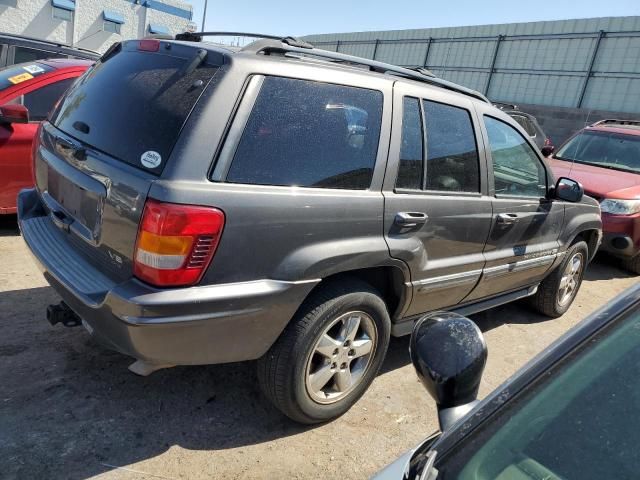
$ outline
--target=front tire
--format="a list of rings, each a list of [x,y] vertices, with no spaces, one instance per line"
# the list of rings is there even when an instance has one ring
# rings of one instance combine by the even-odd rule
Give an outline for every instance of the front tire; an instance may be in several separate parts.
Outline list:
[[[390,336],[390,320],[386,305],[378,292],[365,282],[355,279],[323,287],[308,298],[273,346],[257,363],[258,380],[263,391],[273,404],[286,415],[297,422],[308,424],[318,423],[334,419],[346,412],[365,392],[377,374],[386,354]]]
[[[581,285],[589,256],[587,244],[582,240],[574,244],[567,250],[563,262],[546,278],[542,281],[535,295],[531,297],[531,304],[535,310],[552,318],[560,317],[569,309]]]

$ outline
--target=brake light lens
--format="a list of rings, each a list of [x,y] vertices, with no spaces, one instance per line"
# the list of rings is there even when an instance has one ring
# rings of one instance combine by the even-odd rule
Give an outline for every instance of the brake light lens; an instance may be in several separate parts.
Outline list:
[[[134,256],[134,275],[141,280],[159,287],[192,285],[200,281],[214,254],[224,227],[225,219],[224,213],[216,208],[160,202],[150,199],[145,205],[137,239]]]
[[[155,52],[159,51],[160,45],[160,41],[155,39],[142,39],[141,41],[140,39],[138,46],[138,50],[143,51]]]

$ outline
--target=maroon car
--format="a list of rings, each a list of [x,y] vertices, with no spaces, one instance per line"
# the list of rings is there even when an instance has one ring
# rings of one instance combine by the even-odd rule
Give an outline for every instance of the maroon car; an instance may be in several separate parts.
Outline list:
[[[566,142],[549,160],[556,177],[568,176],[582,183],[586,193],[599,201],[601,206],[604,236],[601,249],[622,258],[625,267],[636,274],[640,274],[640,121],[611,120],[600,121],[579,131]]]

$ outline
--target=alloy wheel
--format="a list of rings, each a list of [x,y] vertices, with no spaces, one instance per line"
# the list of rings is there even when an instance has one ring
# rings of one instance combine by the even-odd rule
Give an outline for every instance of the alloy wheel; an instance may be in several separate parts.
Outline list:
[[[325,329],[315,344],[307,361],[305,372],[305,381],[307,392],[314,401],[323,404],[328,404],[336,402],[348,395],[361,381],[371,364],[373,359],[377,342],[377,331],[375,323],[371,316],[361,311],[352,311],[339,316]]]
[[[560,306],[564,306],[572,301],[577,292],[580,281],[582,271],[584,262],[584,258],[582,252],[577,252],[568,261],[562,276],[558,292],[558,302]]]

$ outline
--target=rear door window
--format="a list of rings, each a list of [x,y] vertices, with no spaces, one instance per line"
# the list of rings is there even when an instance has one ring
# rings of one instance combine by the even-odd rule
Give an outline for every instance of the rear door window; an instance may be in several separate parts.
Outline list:
[[[54,125],[69,135],[130,165],[160,174],[188,116],[207,83],[216,72],[217,67],[204,63],[192,69],[194,58],[173,56],[163,53],[140,52],[131,48],[122,48],[105,60],[96,63],[68,92],[52,120]]]
[[[479,157],[470,113],[465,109],[440,103],[423,100],[427,138],[426,189],[439,191],[480,192],[479,169]]]
[[[399,168],[396,183],[396,188],[417,189],[422,189],[423,165],[423,156],[424,142],[420,104],[418,98],[405,97],[403,100],[403,108],[402,131]]]
[[[237,148],[226,178],[227,182],[249,184],[349,189],[367,189],[370,185],[376,160],[381,124],[383,95],[380,91],[317,82],[276,77],[267,77],[264,81]]]

